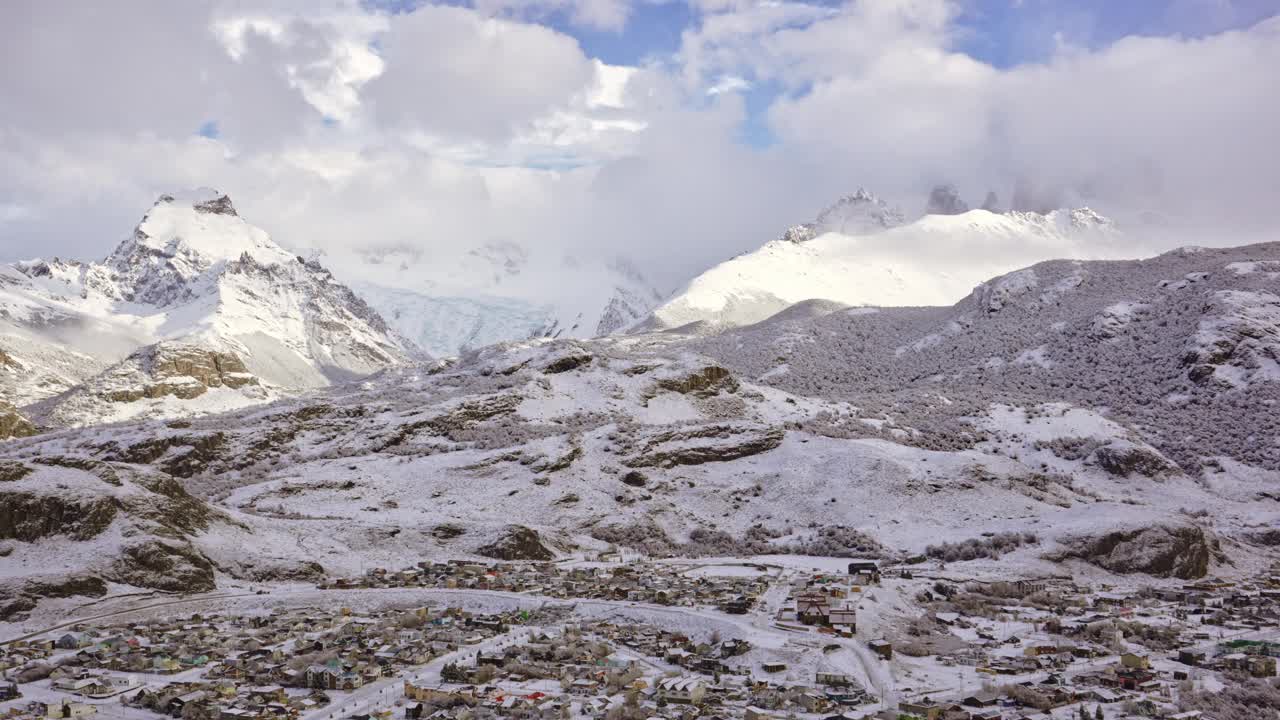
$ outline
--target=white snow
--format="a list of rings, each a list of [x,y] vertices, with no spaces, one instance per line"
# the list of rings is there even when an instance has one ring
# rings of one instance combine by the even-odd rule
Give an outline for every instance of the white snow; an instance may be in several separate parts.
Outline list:
[[[907,306],[952,304],[986,279],[1040,260],[1056,257],[1088,258],[1115,257],[1126,251],[1110,223],[1085,211],[1057,211],[1048,215],[1029,213],[996,214],[981,209],[958,215],[929,215],[915,222],[868,235],[823,234],[805,242],[775,241],[705,271],[653,312],[657,326],[671,328],[702,320],[717,325],[743,325],[761,321],[791,304],[808,299],[824,299],[848,305]]]

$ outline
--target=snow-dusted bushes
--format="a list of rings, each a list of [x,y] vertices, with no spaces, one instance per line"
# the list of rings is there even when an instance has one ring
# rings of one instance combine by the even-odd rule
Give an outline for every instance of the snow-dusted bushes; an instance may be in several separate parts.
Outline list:
[[[997,533],[990,536],[970,539],[956,543],[945,542],[940,544],[930,545],[925,548],[925,555],[930,558],[951,562],[972,560],[982,558],[996,558],[1013,551],[1024,545],[1030,545],[1039,543],[1039,537],[1033,532],[1010,532],[1008,533]]]
[[[822,556],[833,557],[883,557],[887,550],[875,539],[851,527],[837,526],[820,528],[812,537],[786,544],[782,549],[787,554]]]
[[[1229,676],[1223,688],[1211,692],[1206,690],[1196,691],[1184,687],[1180,695],[1179,709],[1199,711],[1216,718],[1249,718],[1253,720],[1280,720],[1280,679],[1257,679],[1242,675]]]

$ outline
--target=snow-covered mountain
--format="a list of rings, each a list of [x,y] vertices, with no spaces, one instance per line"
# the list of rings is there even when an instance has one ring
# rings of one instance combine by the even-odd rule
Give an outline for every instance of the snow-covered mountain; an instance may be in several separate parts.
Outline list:
[[[781,238],[705,271],[657,308],[639,327],[645,329],[675,328],[695,321],[721,327],[756,323],[799,301],[818,299],[847,305],[910,306],[947,304],[983,280],[1030,263],[1056,257],[1088,259],[1115,257],[1125,250],[1114,224],[1087,208],[1038,214],[1029,212],[994,213],[983,209],[947,214],[930,214],[908,224],[900,224],[901,216],[865,191],[858,191],[821,214],[816,222],[791,228]]]
[[[587,338],[610,334],[639,320],[661,301],[661,296],[632,265],[623,259],[591,260],[572,256],[552,257],[541,255],[513,242],[493,242],[460,253],[451,249],[436,250],[441,254],[427,257],[417,249],[398,249],[358,253],[340,263],[349,270],[351,285],[396,331],[436,357],[450,356],[498,342],[547,337]]]
[[[227,196],[206,188],[192,193],[161,196],[130,235],[102,262],[36,260],[0,267],[0,395],[39,423],[74,425],[150,414],[167,416],[230,409],[362,376],[406,362],[414,350],[391,331],[376,312],[318,264],[286,252],[266,234],[240,217]]]

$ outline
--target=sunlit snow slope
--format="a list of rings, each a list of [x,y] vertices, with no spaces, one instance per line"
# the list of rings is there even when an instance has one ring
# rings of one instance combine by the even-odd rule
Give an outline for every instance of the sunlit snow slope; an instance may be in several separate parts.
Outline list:
[[[849,305],[900,306],[947,305],[985,279],[1051,257],[1086,259],[1113,257],[1122,249],[1116,241],[1118,234],[1111,222],[1086,208],[1041,214],[1018,212],[1000,214],[978,209],[955,215],[927,215],[912,223],[869,234],[848,235],[837,232],[805,233],[793,228],[782,238],[705,271],[654,311],[644,328],[672,328],[696,322],[733,326],[756,323],[797,302],[816,298]]]

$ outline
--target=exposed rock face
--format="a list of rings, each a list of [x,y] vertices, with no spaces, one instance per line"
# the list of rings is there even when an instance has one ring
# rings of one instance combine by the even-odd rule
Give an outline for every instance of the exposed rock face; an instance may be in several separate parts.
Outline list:
[[[1063,550],[1048,557],[1052,560],[1081,559],[1115,573],[1124,574],[1146,573],[1153,576],[1192,579],[1204,577],[1208,572],[1211,561],[1225,559],[1215,537],[1200,527],[1192,525],[1158,525],[1146,528],[1118,530],[1098,535],[1065,539]]]
[[[193,345],[164,343],[146,348],[137,355],[143,376],[150,380],[107,391],[107,397],[114,402],[132,402],[140,399],[172,396],[182,399],[193,399],[216,387],[238,388],[259,384],[259,380],[249,372],[239,357],[232,353],[206,349]]]
[[[107,594],[107,584],[99,577],[88,575],[73,575],[68,577],[54,578],[32,578],[25,581],[13,581],[0,586],[0,621],[17,619],[21,614],[35,608],[41,598],[60,598],[80,596],[101,597]]]
[[[249,577],[258,582],[301,582],[314,583],[322,580],[327,576],[324,567],[316,562],[310,561],[295,564],[279,565],[257,569]]]
[[[66,567],[51,568],[48,575],[29,575],[25,583],[0,587],[0,615],[19,613],[32,608],[39,598],[105,594],[105,581],[175,592],[199,592],[214,588],[214,564],[195,546],[195,539],[215,521],[234,531],[248,529],[188,493],[177,480],[159,472],[77,456],[48,454],[25,463],[8,460],[4,468],[8,481],[0,484],[0,539],[7,562],[42,572],[45,560],[42,555],[50,545],[68,548]],[[74,544],[83,544],[83,550],[69,551]]]
[[[224,194],[212,200],[193,204],[195,211],[202,213],[227,215],[232,216],[238,216],[238,215],[228,195]]]
[[[492,543],[478,549],[478,553],[484,556],[501,560],[527,560],[546,561],[553,560],[556,556],[555,552],[548,547],[539,532],[524,526],[514,525],[507,528],[503,537]]]
[[[0,439],[30,436],[36,434],[37,428],[12,405],[0,399]]]
[[[544,373],[555,374],[570,371],[589,364],[592,360],[592,356],[588,354],[571,354],[557,359],[546,365],[543,369]]]
[[[0,492],[0,539],[11,539],[27,542],[33,542],[48,536],[62,534],[77,540],[88,540],[100,534],[114,521],[121,507],[116,499],[107,495],[83,499],[50,494],[37,494],[21,491]]]
[[[466,530],[463,526],[449,523],[445,523],[436,526],[430,531],[431,535],[438,540],[445,541],[454,539],[465,534]]]
[[[926,214],[945,215],[955,215],[967,212],[970,208],[959,196],[958,191],[955,186],[947,184],[934,187],[931,192],[925,211]]]
[[[215,433],[200,436],[180,435],[170,435],[147,440],[119,449],[110,444],[101,448],[109,460],[131,463],[156,464],[166,472],[177,477],[189,477],[199,471],[220,463],[225,467],[230,459],[222,452],[225,439],[223,433]],[[251,461],[255,458],[245,457],[241,460]]]
[[[214,566],[210,560],[186,543],[174,543],[153,539],[142,543],[125,547],[120,556],[111,566],[108,572],[109,579],[126,584],[175,592],[206,592],[215,589]]]
[[[630,468],[651,467],[673,467],[681,465],[696,465],[711,462],[725,462],[769,451],[779,446],[786,435],[782,428],[750,425],[719,424],[699,426],[685,429],[659,432],[647,438],[641,450],[623,463]]]
[[[1020,298],[1031,296],[1040,284],[1035,270],[1029,268],[1012,272],[981,284],[971,292],[970,301],[981,311],[987,313],[996,313],[1009,306],[1017,304]]]
[[[1225,290],[1214,292],[1203,308],[1203,314],[1196,331],[1189,339],[1182,360],[1183,365],[1189,367],[1188,377],[1199,384],[1215,378],[1225,387],[1240,387],[1256,377],[1267,378],[1273,376],[1272,368],[1280,357],[1280,296],[1268,291]],[[1208,278],[1209,273],[1190,273],[1177,283],[1184,285],[1202,282]]]
[[[1127,477],[1134,473],[1147,477],[1158,477],[1178,471],[1179,467],[1152,450],[1129,443],[1113,442],[1112,444],[1099,448],[1094,452],[1093,456],[1099,466],[1110,474],[1121,477]]]
[[[688,374],[660,379],[656,383],[658,388],[683,394],[689,394],[706,397],[718,394],[722,391],[733,392],[740,386],[727,368],[716,365],[708,365]]]
[[[19,461],[13,460],[4,460],[0,462],[0,482],[12,482],[20,480],[28,475],[32,472],[32,468]]]

